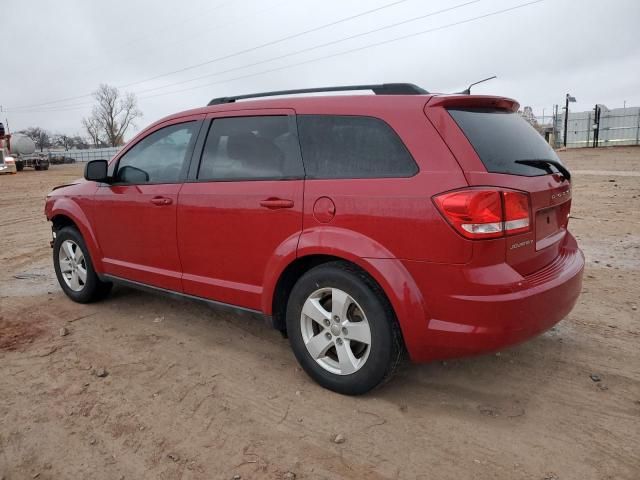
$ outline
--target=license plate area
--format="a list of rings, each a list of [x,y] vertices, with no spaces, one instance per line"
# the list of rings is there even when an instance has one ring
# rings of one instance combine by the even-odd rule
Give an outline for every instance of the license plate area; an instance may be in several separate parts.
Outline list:
[[[561,240],[565,236],[568,220],[568,216],[570,209],[570,200],[558,205],[540,210],[536,212],[535,226],[536,230],[536,251],[541,250]]]

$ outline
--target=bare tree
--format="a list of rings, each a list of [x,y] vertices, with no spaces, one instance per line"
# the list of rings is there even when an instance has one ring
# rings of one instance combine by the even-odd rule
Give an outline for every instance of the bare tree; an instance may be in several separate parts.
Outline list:
[[[74,146],[73,138],[65,134],[60,133],[54,135],[52,142],[54,146],[61,147],[66,151]]]
[[[73,148],[80,149],[85,149],[89,148],[89,146],[86,141],[82,136],[78,135],[74,135],[72,138]]]
[[[82,119],[82,123],[89,137],[91,143],[97,148],[101,143],[100,136],[100,125],[98,121],[95,117],[91,116],[91,117]]]
[[[137,106],[137,99],[133,93],[127,93],[121,94],[117,88],[105,84],[101,84],[96,92],[94,92],[94,97],[96,101],[91,117],[88,119],[83,119],[83,125],[96,145],[100,142],[94,140],[102,140],[110,146],[120,146],[124,144],[124,137],[126,133],[134,124],[135,119],[141,117],[142,113]]]
[[[26,129],[19,132],[17,132],[25,135],[33,140],[37,148],[42,152],[44,148],[49,148],[51,145],[51,138],[50,133],[46,130],[42,128],[38,127],[30,127]]]
[[[526,105],[523,110],[519,110],[518,113],[531,125],[540,133],[543,134],[544,129],[540,125],[533,111],[532,107]]]

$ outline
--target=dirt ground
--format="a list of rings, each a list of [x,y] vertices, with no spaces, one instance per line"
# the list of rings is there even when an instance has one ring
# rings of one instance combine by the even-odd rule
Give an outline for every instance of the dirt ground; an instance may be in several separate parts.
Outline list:
[[[383,479],[640,479],[640,222],[640,147],[611,149],[584,149],[560,153],[574,171],[574,196],[571,226],[588,258],[583,293],[575,310],[553,330],[520,346],[482,357],[405,367],[392,382],[366,396],[352,399],[319,388],[299,369],[286,341],[256,318],[217,312],[207,307],[122,288],[102,303],[83,306],[68,301],[55,282],[49,245],[50,231],[43,215],[43,200],[50,187],[81,176],[81,165],[58,165],[45,172],[28,171],[0,178],[0,479],[280,479]],[[338,433],[347,441],[338,445],[331,440]]]

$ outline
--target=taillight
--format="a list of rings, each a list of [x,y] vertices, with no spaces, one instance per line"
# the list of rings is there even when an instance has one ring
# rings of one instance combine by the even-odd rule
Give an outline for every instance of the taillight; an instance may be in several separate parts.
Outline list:
[[[503,191],[502,193],[504,209],[504,230],[507,235],[521,233],[529,231],[530,223],[530,219],[529,214],[530,210],[529,205],[529,196],[523,192]]]
[[[522,192],[493,189],[467,189],[442,194],[434,197],[435,203],[444,216],[458,232],[467,238],[475,239],[494,238],[521,233],[529,231],[531,223],[530,216],[529,195]]]

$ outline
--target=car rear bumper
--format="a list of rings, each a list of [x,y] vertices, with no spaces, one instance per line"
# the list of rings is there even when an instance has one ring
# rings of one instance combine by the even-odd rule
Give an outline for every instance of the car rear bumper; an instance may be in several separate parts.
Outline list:
[[[403,324],[403,332],[410,356],[415,361],[426,361],[479,354],[493,351],[522,342],[547,330],[564,318],[573,308],[581,291],[584,257],[572,236],[568,234],[557,258],[544,268],[528,276],[521,276],[507,264],[478,268],[469,268],[465,266],[435,265],[422,262],[403,262],[421,291],[424,299],[424,310],[428,312],[426,322],[411,322],[407,329]]]

